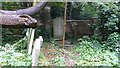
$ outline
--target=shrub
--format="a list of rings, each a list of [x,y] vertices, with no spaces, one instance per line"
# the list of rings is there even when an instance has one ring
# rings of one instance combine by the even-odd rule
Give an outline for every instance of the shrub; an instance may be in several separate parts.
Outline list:
[[[118,15],[118,6],[116,4],[112,3],[104,3],[106,4],[102,3],[100,6],[100,10],[99,14],[100,22],[101,22],[98,27],[99,27],[102,37],[103,35],[103,40],[106,40],[107,39],[109,34],[113,33],[119,30],[118,26],[117,26],[119,22],[120,25]]]
[[[80,56],[76,57],[77,65],[81,66],[79,65],[86,66],[86,65],[89,66],[113,66],[118,67],[119,65],[118,53],[116,52],[110,52],[109,50],[105,50],[103,46],[104,45],[101,45],[98,41],[94,40],[87,40],[79,39],[79,43],[77,45],[74,49],[77,53],[80,53]]]
[[[115,33],[110,34],[108,37],[106,42],[104,43],[108,46],[106,47],[112,51],[120,51],[119,49],[120,47],[120,34],[117,32],[113,32]]]
[[[31,59],[32,61],[31,56],[32,55],[28,55],[24,53],[16,52],[11,45],[7,44],[7,45],[4,46],[6,47],[0,47],[0,51],[1,49],[0,54],[0,64],[3,66],[30,66],[31,64]]]

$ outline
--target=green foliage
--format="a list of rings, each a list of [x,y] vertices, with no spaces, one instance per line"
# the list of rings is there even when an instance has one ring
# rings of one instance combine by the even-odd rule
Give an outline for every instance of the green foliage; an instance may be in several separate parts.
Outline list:
[[[64,15],[64,3],[62,2],[52,2],[54,3],[50,3],[51,9],[51,13],[52,19],[56,18],[57,17],[63,17]]]
[[[108,37],[107,41],[105,42],[106,46],[105,45],[106,48],[111,50],[112,51],[116,51],[120,52],[119,47],[120,49],[120,34],[117,32],[113,32],[115,33],[110,34]]]
[[[82,20],[80,19],[85,20],[91,19],[91,17],[93,17],[97,16],[98,11],[99,11],[96,3],[88,2],[74,2],[73,4],[72,2],[70,9],[71,9],[69,13],[68,13],[69,15],[71,11],[71,18],[73,19],[75,19],[80,20],[78,19]],[[67,8],[69,9],[69,7]],[[70,10],[68,10],[68,11],[69,11]]]
[[[70,40],[68,41],[76,43],[78,38],[79,37],[72,35],[74,34],[66,33],[65,35],[65,39]]]
[[[36,35],[35,36],[37,37],[42,36],[45,42],[48,41],[46,42],[50,41],[50,40],[52,37],[53,36],[52,29],[47,29],[43,26],[40,26],[36,28]]]
[[[20,53],[12,52],[10,51],[7,53],[2,52],[4,53],[1,58],[0,61],[1,59],[0,63],[1,65],[6,66],[6,65],[9,66],[30,66],[31,62],[31,57],[28,55]],[[25,57],[25,55],[26,55],[26,56]]]
[[[13,44],[12,46],[14,46],[14,49],[19,51],[24,50],[26,50],[28,45],[27,35],[26,37],[25,35],[25,37]]]
[[[55,66],[66,66],[67,63],[69,63],[69,60],[64,60],[68,58],[71,60],[71,58],[74,62],[75,61],[76,66],[112,66],[117,67],[119,66],[118,62],[119,62],[118,56],[118,52],[110,52],[109,50],[105,50],[103,45],[101,45],[98,41],[94,40],[92,40],[88,37],[84,37],[83,39],[79,39],[78,42],[78,44],[74,47],[68,50],[59,48],[56,48],[59,46],[52,47],[54,46],[49,47],[50,50],[48,51],[49,55],[48,56],[52,55],[51,56],[51,58],[48,59],[46,55],[43,51],[41,52],[39,58],[42,60],[39,60],[39,66],[52,66],[50,65]],[[0,56],[0,64],[4,65],[17,66],[30,66],[31,64],[31,58],[33,58],[29,55],[24,54],[26,53],[20,53],[15,51],[12,46],[8,44],[8,45],[4,46],[8,49],[6,51],[5,48],[1,48],[0,46],[0,51],[1,49]],[[54,58],[52,54],[56,55],[56,58],[55,56]],[[48,47],[41,47],[46,49]],[[5,52],[4,52],[1,50],[5,50]],[[1,56],[1,51],[2,52],[2,56]],[[77,53],[77,57],[76,55]],[[49,52],[50,51],[52,52]],[[66,56],[68,57],[65,57]]]
[[[69,16],[69,18],[71,17],[71,19],[78,19],[76,20],[81,19],[86,20],[84,19],[89,19],[94,16],[97,16],[97,12],[99,11],[96,3],[91,3],[85,2],[87,3],[81,2],[75,2],[71,3],[68,3],[67,10],[67,16]],[[50,3],[51,9],[51,15],[53,19],[60,16],[63,17],[64,15],[64,3],[58,2],[54,2],[56,3]],[[70,16],[68,15],[72,15]]]
[[[41,52],[39,58],[43,58],[42,59],[46,56],[42,53]]]
[[[84,12],[88,12],[92,17],[95,17],[99,15],[97,13],[99,12],[99,8],[97,3],[91,2],[87,2],[83,4],[82,9]]]
[[[2,9],[7,10],[13,10],[25,8],[27,6],[22,5],[26,2],[2,2]]]
[[[5,47],[0,47],[0,50],[2,50],[2,51],[0,51],[0,63],[2,66],[30,66],[31,65],[31,55],[28,55],[24,53],[16,52],[15,51],[11,45],[7,44]],[[4,50],[4,51],[3,51]]]
[[[18,7],[20,4],[19,3],[11,2],[2,2],[2,9],[9,10],[13,10],[18,9]],[[9,6],[10,5],[12,6]]]
[[[80,53],[80,56],[76,57],[77,65],[87,66],[85,65],[90,66],[88,65],[92,66],[90,65],[95,66],[97,65],[98,66],[119,66],[118,63],[119,65],[118,53],[116,52],[110,52],[109,50],[105,50],[103,46],[104,45],[101,45],[98,41],[94,40],[90,41],[81,39],[79,39],[79,43],[77,45],[74,49],[77,53]]]
[[[22,39],[24,37],[25,33],[25,29],[20,29],[6,28],[2,28],[2,46],[3,46],[7,43],[11,44],[11,45],[19,41],[19,39]]]
[[[70,55],[70,57],[69,58],[74,60],[78,66],[115,66],[115,67],[119,66],[118,51],[119,53],[120,43],[120,35],[118,31],[119,29],[120,31],[119,27],[120,21],[119,22],[120,17],[119,9],[117,5],[112,3],[107,3],[105,4],[101,3],[99,9],[99,10],[98,9],[99,4],[93,3],[74,3],[72,6],[72,19],[90,19],[90,17],[95,16],[97,16],[97,14],[99,12],[101,23],[95,27],[100,29],[103,34],[105,33],[106,34],[102,36],[108,37],[105,39],[107,40],[103,42],[102,39],[104,37],[97,35],[95,35],[90,38],[88,36],[84,36],[81,40],[81,37],[77,42],[76,40],[77,38],[72,35],[68,34],[66,35],[66,39],[70,39],[73,42],[75,37],[75,40],[78,44],[74,47],[70,49],[63,52],[62,51],[57,44],[56,49],[59,52],[55,52],[55,48],[51,49],[51,53],[52,51],[58,56],[51,59],[51,57],[48,61],[46,58],[48,57],[43,53],[40,53],[40,56],[39,56],[42,60],[39,61],[39,65],[47,65],[45,66],[51,65],[62,66],[66,66],[65,61],[66,61],[64,56],[67,52],[67,56]],[[21,52],[24,50],[22,49],[27,49],[27,39],[25,36],[24,38],[18,41],[12,45],[6,44],[5,47],[0,47],[0,63],[1,65],[20,66],[30,66],[31,64],[31,56],[24,53],[19,53],[21,50]],[[43,27],[45,26],[41,26],[37,28],[36,29],[36,37],[41,36],[39,35],[43,36],[44,40],[45,41],[49,41],[53,44],[56,44],[54,38],[52,38],[52,33],[51,29],[47,30]],[[52,14],[51,14],[53,19],[54,18],[58,16],[63,16],[64,12],[64,3],[51,3],[52,11],[51,9]],[[17,6],[17,7],[4,7],[4,9],[7,9],[12,10],[20,8],[21,6],[17,3],[12,3],[3,3],[4,6],[9,5]],[[3,36],[6,38],[2,39],[5,41],[6,39],[11,40],[13,40],[13,37],[11,37]],[[10,34],[14,34],[8,30],[9,31],[4,31],[6,35],[8,33]],[[75,56],[72,52],[76,53],[79,56]],[[44,60],[46,62],[41,62]],[[51,47],[50,45],[49,49]],[[50,52],[48,52],[49,53],[50,55]],[[19,8],[18,6],[20,6]],[[95,11],[96,9],[97,11]],[[14,31],[13,29],[12,31]],[[102,32],[103,31],[105,32]],[[17,51],[19,52],[16,52]]]
[[[120,33],[119,34],[120,27],[119,26],[120,22],[119,17],[120,13],[119,15],[120,8],[119,10],[119,5],[116,5],[119,3],[115,4],[117,3],[98,3],[99,9],[98,16],[99,14],[99,19],[100,19],[98,23],[93,26],[95,31],[96,30],[97,30],[97,34],[94,34],[94,36],[92,36],[93,39],[99,41],[105,49],[109,49],[111,51],[119,51],[120,42],[119,44],[120,41],[119,40],[120,35],[119,37]]]
[[[58,66],[65,66],[65,61],[64,57],[56,57],[58,58],[53,58],[51,61],[53,65]]]
[[[119,21],[119,19],[117,15],[118,15],[118,6],[116,4],[112,3],[104,3],[106,4],[102,3],[101,3],[100,7],[100,11],[99,16],[101,23],[99,26],[101,32],[105,40],[105,37],[106,39],[108,35],[116,31],[118,31],[118,29],[119,29],[117,25],[118,25]]]

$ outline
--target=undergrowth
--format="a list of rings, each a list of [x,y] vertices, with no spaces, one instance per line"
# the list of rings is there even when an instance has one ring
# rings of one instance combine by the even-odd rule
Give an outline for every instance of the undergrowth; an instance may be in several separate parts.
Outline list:
[[[59,47],[61,46],[59,45],[57,45],[53,43],[51,44],[52,43],[47,43],[42,45],[41,50],[39,57],[39,66],[108,66],[119,67],[119,55],[118,57],[119,52],[117,51],[110,51],[110,50],[105,48],[105,43],[104,45],[102,44],[98,41],[90,38],[86,36],[87,37],[85,37],[78,39],[77,44],[74,44],[74,47],[65,47],[64,49]],[[25,48],[21,49],[23,48],[20,47],[18,51],[16,48],[16,47],[24,45],[20,43],[25,43],[25,39],[23,39],[20,41],[19,40],[16,44],[12,45],[6,44],[5,47],[0,46],[0,64],[4,66],[4,65],[17,66],[30,66],[31,64],[31,59],[32,59],[31,55],[27,55],[27,53],[24,53]],[[22,41],[23,40],[23,41],[24,42],[20,42]]]
[[[109,50],[105,50],[103,45],[101,45],[98,41],[94,40],[92,41],[88,41],[83,39],[79,39],[79,43],[74,47],[75,52],[80,53],[80,56],[77,56],[75,60],[77,61],[77,65],[84,66],[119,66],[119,62],[118,53],[120,52],[110,52]]]

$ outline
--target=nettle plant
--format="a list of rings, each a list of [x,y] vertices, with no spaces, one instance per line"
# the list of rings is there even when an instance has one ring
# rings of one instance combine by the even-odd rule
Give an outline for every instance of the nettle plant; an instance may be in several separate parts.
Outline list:
[[[104,39],[107,39],[107,36],[112,33],[115,32],[117,32],[119,28],[118,28],[117,24],[119,23],[119,19],[117,15],[118,15],[118,6],[116,4],[112,3],[108,3],[104,4],[102,3],[100,6],[99,18],[101,23],[100,22],[99,28],[100,26],[100,31]]]

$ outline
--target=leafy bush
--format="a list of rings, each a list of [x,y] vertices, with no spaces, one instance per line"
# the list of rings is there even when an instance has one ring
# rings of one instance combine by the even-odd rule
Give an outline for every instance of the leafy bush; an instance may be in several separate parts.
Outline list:
[[[103,44],[102,45],[105,49],[109,49],[111,51],[120,51],[118,50],[120,46],[119,35],[120,35],[119,32],[120,29],[119,28],[120,21],[119,18],[119,6],[115,3],[98,3],[99,7],[99,13],[98,13],[100,21],[99,22],[99,23],[94,26],[96,28],[93,28],[99,30],[100,34],[99,32],[98,35],[96,35],[92,36],[93,39],[99,41],[99,43]]]
[[[0,50],[3,50],[1,51],[0,52],[0,64],[3,66],[30,66],[31,64],[31,55],[27,55],[24,53],[15,52],[15,51],[11,45],[8,44],[4,47],[0,47]]]
[[[2,28],[2,45],[3,47],[6,43],[13,44],[17,41],[19,41],[19,39],[22,39],[24,37],[25,33],[25,29],[20,29],[6,28]]]
[[[120,47],[120,34],[117,32],[113,32],[115,33],[110,34],[108,37],[107,41],[104,43],[108,46],[106,47],[112,51],[120,51],[119,49]]]
[[[76,57],[77,65],[87,66],[85,65],[90,66],[92,65],[93,66],[119,66],[119,64],[118,53],[116,52],[110,52],[109,50],[105,50],[103,46],[104,45],[101,45],[98,41],[94,40],[89,41],[87,40],[79,39],[79,44],[78,42],[77,46],[75,46],[74,50],[78,53],[80,53],[80,56]]]
[[[52,37],[53,36],[52,29],[45,29],[45,27],[44,26],[40,26],[36,28],[36,35],[35,36],[37,37],[42,36],[45,42],[46,41],[50,41],[50,40]]]
[[[52,2],[54,3],[50,3],[52,9],[51,10],[51,15],[52,19],[56,18],[57,17],[63,17],[64,15],[64,3],[60,2],[55,2],[57,3]]]
[[[58,57],[56,58],[55,58],[51,60],[52,64],[52,65],[59,66],[65,66],[65,61],[64,57]]]
[[[18,41],[12,45],[14,48],[14,49],[19,51],[27,49],[28,44],[27,37],[26,35],[24,38]]]
[[[68,9],[67,7],[68,14],[66,15],[68,15],[72,18],[70,19],[79,20],[85,20],[92,19],[90,18],[97,15],[97,8],[94,6],[97,4],[90,2],[84,2],[86,3],[82,2],[75,2],[71,3],[68,3]]]
[[[100,20],[101,23],[100,23],[98,27],[99,27],[99,28],[104,40],[106,40],[109,34],[110,34],[119,30],[118,26],[117,26],[119,22],[120,25],[118,15],[118,6],[116,4],[112,3],[101,3],[100,8],[99,16]]]

